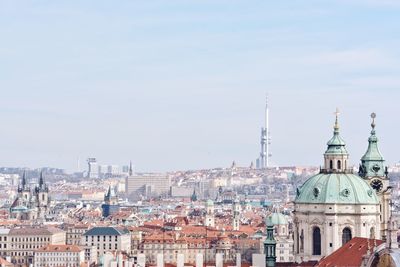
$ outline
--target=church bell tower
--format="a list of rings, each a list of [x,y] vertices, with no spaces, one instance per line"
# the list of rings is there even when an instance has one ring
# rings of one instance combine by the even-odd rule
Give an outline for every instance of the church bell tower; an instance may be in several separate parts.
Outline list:
[[[368,148],[365,154],[361,159],[361,163],[359,167],[359,176],[366,180],[376,192],[379,199],[380,205],[380,211],[381,233],[382,238],[385,239],[388,234],[388,225],[390,213],[390,204],[391,188],[389,185],[388,170],[385,165],[385,161],[379,150],[378,145],[378,139],[376,135],[375,126],[376,126],[375,122],[376,114],[372,112],[371,116],[372,120],[371,126],[372,128],[370,136],[368,140]]]

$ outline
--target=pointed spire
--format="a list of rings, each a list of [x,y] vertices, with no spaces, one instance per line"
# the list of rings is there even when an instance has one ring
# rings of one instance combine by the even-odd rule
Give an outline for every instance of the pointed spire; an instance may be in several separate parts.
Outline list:
[[[376,124],[375,122],[376,114],[372,112],[371,116],[372,120],[371,125],[371,131],[370,136],[368,139],[368,147],[366,152],[361,159],[361,163],[359,171],[359,175],[363,177],[381,176],[385,176],[385,172],[386,170],[384,166],[384,159],[379,150],[378,145],[378,139],[376,135],[376,129],[375,131]]]
[[[24,171],[23,173],[21,185],[22,185],[22,188],[25,188],[26,184],[26,172]]]
[[[106,197],[108,197],[109,198],[111,194],[111,185],[109,185],[108,192],[107,190]]]
[[[196,189],[194,188],[191,198],[192,203],[193,202],[196,202],[197,200]]]
[[[337,133],[338,135],[339,131],[339,127],[338,118],[340,114],[339,110],[337,107],[336,110],[334,114],[335,114],[335,119],[336,117],[335,122],[334,129],[334,133]]]
[[[39,188],[42,188],[44,185],[43,171],[40,172],[39,184]]]
[[[332,171],[333,170],[339,170],[341,171],[347,169],[346,164],[348,157],[348,153],[345,146],[346,144],[339,134],[339,124],[338,119],[340,113],[337,107],[334,113],[335,117],[334,132],[333,136],[327,143],[328,147],[324,154],[325,160],[325,169]],[[340,166],[337,164],[340,160]]]
[[[339,135],[339,123],[338,121],[340,113],[338,108],[337,107],[335,113],[334,111],[335,118],[334,131],[334,135],[328,142],[328,146],[345,146],[345,142],[344,141]]]

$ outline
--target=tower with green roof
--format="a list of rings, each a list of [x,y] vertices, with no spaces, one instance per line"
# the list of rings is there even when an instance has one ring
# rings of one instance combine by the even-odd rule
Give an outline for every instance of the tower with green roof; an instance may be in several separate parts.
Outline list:
[[[376,114],[372,112],[371,116],[372,120],[370,137],[368,139],[368,147],[366,152],[361,159],[361,162],[359,168],[359,175],[368,182],[375,191],[379,199],[380,204],[381,216],[381,235],[384,240],[387,235],[388,227],[388,223],[390,215],[390,199],[391,194],[389,184],[388,169],[385,165],[385,161],[379,149],[378,144],[378,140],[375,129],[376,125],[375,122]]]
[[[324,154],[324,164],[319,173],[307,179],[297,190],[294,205],[294,238],[295,258],[296,262],[318,260],[330,254],[354,237],[370,238],[372,233],[377,233],[374,238],[380,238],[380,215],[379,198],[366,180],[355,174],[349,166],[349,156],[344,139],[340,135],[340,130],[338,118],[339,112],[335,111],[336,116],[332,138],[328,141],[326,150]]]
[[[266,238],[264,242],[264,252],[265,256],[266,264],[267,267],[275,267],[276,261],[276,241],[274,237],[274,225],[270,217],[268,217],[266,221],[266,226],[267,226],[266,230],[267,234]]]

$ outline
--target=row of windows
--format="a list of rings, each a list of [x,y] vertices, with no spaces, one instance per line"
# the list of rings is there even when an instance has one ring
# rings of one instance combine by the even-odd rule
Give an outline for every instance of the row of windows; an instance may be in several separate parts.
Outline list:
[[[97,241],[100,242],[101,236],[97,236]],[[94,236],[91,236],[91,241],[93,242],[95,240]],[[89,241],[89,236],[86,236],[86,241]],[[106,236],[103,236],[103,241],[106,241]],[[112,241],[112,236],[109,236],[109,241]],[[115,236],[115,241],[118,241],[118,236]]]
[[[43,242],[50,241],[50,237],[33,237],[13,238],[12,236],[11,241],[12,242]]]
[[[312,233],[312,254],[315,255],[321,255],[321,231],[319,227],[314,227]],[[343,245],[352,239],[352,233],[350,228],[349,227],[345,227],[342,231],[342,245]],[[298,252],[303,251],[304,247],[304,233],[302,229],[301,232],[300,237],[297,232],[297,246],[296,251]],[[370,230],[370,237],[373,238],[374,236],[374,230],[373,226]],[[330,247],[334,247],[332,243],[330,243]]]
[[[321,255],[321,232],[319,227],[315,227],[313,230],[313,255]],[[352,239],[352,236],[351,229],[347,227],[345,227],[342,232],[342,245],[346,244],[346,243]]]
[[[114,245],[114,249],[116,250],[118,249],[118,245],[116,242]],[[107,244],[103,243],[103,250],[106,250],[106,245]],[[112,245],[110,242],[109,244],[109,248],[111,251],[112,247]],[[99,251],[100,247],[100,244],[97,244],[97,248]],[[91,243],[91,246],[94,246],[94,243]],[[86,243],[86,246],[88,246],[88,243]]]
[[[63,262],[74,260],[78,260],[79,262],[79,257],[72,257],[74,258],[68,257],[69,258],[63,257],[41,257],[37,259],[43,262],[56,262],[65,261]]]
[[[0,236],[0,241],[4,241],[2,240],[7,241],[7,236],[2,237],[4,236]]]
[[[44,246],[45,244],[34,245],[30,244],[21,244],[23,245],[19,244],[17,245],[11,244],[11,248],[20,249],[36,249]]]
[[[77,252],[38,252],[36,253],[40,255],[41,256],[75,256]]]

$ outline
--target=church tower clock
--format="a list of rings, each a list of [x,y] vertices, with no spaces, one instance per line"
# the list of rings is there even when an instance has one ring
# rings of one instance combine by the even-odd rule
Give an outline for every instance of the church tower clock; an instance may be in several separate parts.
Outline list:
[[[361,159],[361,163],[359,169],[359,175],[367,181],[371,186],[375,190],[380,202],[380,207],[381,235],[383,239],[387,236],[389,216],[390,216],[390,207],[389,205],[391,192],[390,191],[391,187],[389,185],[388,171],[386,165],[384,167],[385,161],[379,150],[378,145],[378,139],[376,135],[375,128],[375,122],[376,114],[372,112],[371,116],[372,120],[371,127],[372,127],[371,134],[368,140],[369,143],[367,151]]]

